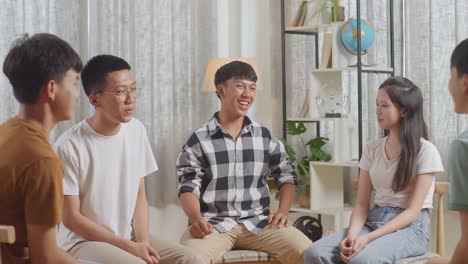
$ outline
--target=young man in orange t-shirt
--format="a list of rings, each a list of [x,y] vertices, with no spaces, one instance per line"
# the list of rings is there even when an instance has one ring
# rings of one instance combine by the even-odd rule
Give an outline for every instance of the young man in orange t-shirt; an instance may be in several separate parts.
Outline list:
[[[58,122],[72,118],[74,104],[78,96],[79,73],[82,67],[82,63],[78,55],[67,42],[51,34],[35,34],[30,38],[26,36],[17,40],[7,55],[3,65],[3,72],[11,83],[15,97],[20,104],[19,114],[0,125],[0,225],[11,225],[15,227],[16,241],[12,244],[1,244],[2,261],[9,264],[26,263],[80,263],[59,249],[56,243],[56,225],[60,223],[63,200],[62,178],[63,174],[61,162],[54,152],[48,141],[48,134]]]

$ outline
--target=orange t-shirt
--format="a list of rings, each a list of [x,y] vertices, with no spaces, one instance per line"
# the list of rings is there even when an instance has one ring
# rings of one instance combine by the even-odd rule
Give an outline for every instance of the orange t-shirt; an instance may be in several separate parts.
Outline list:
[[[49,226],[53,227],[61,222],[61,214],[63,203],[63,173],[62,164],[50,145],[46,136],[36,124],[18,117],[14,117],[0,126],[0,224],[15,226],[16,240],[14,244],[1,244],[3,264],[29,263],[26,224],[32,224]]]

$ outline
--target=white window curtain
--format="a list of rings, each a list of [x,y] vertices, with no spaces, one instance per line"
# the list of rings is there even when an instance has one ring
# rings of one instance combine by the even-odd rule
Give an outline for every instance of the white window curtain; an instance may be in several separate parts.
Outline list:
[[[447,171],[448,168],[448,155],[450,144],[457,135],[467,128],[468,122],[466,115],[455,115],[451,97],[448,91],[448,81],[450,77],[450,56],[455,46],[460,42],[468,37],[468,0],[405,0],[406,16],[406,32],[405,36],[406,58],[405,62],[406,76],[415,81],[423,91],[425,114],[425,119],[428,124],[430,139],[437,147],[441,153]],[[446,173],[440,180],[448,180]]]
[[[175,165],[177,156],[191,132],[209,120],[218,107],[218,100],[215,94],[205,94],[200,91],[208,58],[217,56],[217,18],[215,1],[147,0],[130,1],[124,0],[102,0],[100,1],[90,1],[89,34],[89,45],[88,58],[100,54],[111,54],[123,57],[131,64],[138,85],[142,91],[138,99],[135,117],[144,123],[160,170],[146,180],[146,187],[150,203],[155,204],[160,201],[173,202],[177,200],[176,188],[178,179],[175,170]]]
[[[28,0],[22,1],[4,0],[0,0],[0,33],[2,37],[0,39],[0,60],[2,68],[5,57],[10,48],[13,41],[21,36],[26,32],[30,35],[40,32],[48,32],[58,35],[70,43],[75,50],[81,55],[85,49],[86,43],[82,42],[83,26],[84,20],[82,19],[86,14],[86,10],[80,1],[68,0]],[[18,113],[18,104],[15,99],[10,84],[2,71],[0,75],[0,122],[2,123],[14,115]],[[60,123],[55,131],[61,131],[73,124],[76,120]],[[51,134],[54,138],[56,133]]]
[[[218,108],[217,95],[201,93],[201,86],[208,58],[217,57],[217,8],[216,1],[150,0],[129,1],[125,0],[78,1],[72,0],[34,0],[16,1],[0,0],[0,32],[2,36],[0,44],[0,58],[2,62],[11,45],[12,41],[27,31],[30,35],[39,32],[49,32],[64,38],[78,51],[84,62],[94,55],[107,53],[123,57],[131,64],[138,84],[142,91],[138,99],[135,116],[145,124],[152,147],[160,170],[146,180],[149,201],[154,204],[160,201],[173,202],[177,200],[176,190],[177,178],[175,171],[176,158],[183,144],[192,131],[207,121]],[[18,107],[8,80],[1,73],[0,82],[0,123],[17,113]],[[94,111],[82,90],[73,121],[63,122],[51,133],[50,139],[53,143],[59,135],[74,124],[91,115]]]
[[[138,84],[142,90],[135,116],[145,124],[160,170],[147,180],[148,197],[151,203],[176,201],[177,178],[175,172],[175,162],[178,152],[190,133],[209,119],[220,105],[215,95],[202,93],[200,88],[207,60],[212,57],[255,57],[264,81],[264,90],[258,92],[257,99],[251,114],[253,118],[272,128],[277,137],[281,137],[281,68],[280,1],[264,0],[198,0],[194,1],[178,0],[140,0],[136,1],[120,0],[26,0],[20,1],[0,0],[0,60],[3,61],[12,41],[24,33],[51,32],[67,40],[80,54],[84,62],[94,55],[108,53],[123,57],[132,65]],[[395,51],[396,73],[405,75],[417,83],[424,92],[426,117],[430,129],[431,141],[435,143],[446,161],[448,143],[467,126],[467,119],[454,114],[447,88],[450,52],[457,43],[468,36],[468,3],[464,0],[395,0]],[[308,73],[314,66],[313,39],[302,36],[288,36],[287,49],[288,116],[297,116],[308,85]],[[372,21],[376,29],[376,41],[368,56],[369,63],[387,63],[386,0],[361,0],[362,16]],[[363,113],[365,141],[378,135],[378,129],[375,119],[375,98],[377,87],[387,77],[366,73],[363,80]],[[18,112],[18,106],[6,77],[0,73],[0,122],[4,122]],[[93,111],[82,91],[73,120],[61,123],[51,134],[51,143],[67,128],[92,114]],[[350,112],[357,118],[356,78],[349,78]],[[406,15],[405,34],[406,59],[404,63],[406,71],[402,72],[402,37],[401,11],[404,6]],[[286,0],[286,24],[291,21],[301,0]],[[347,18],[356,16],[355,0],[342,0]],[[329,128],[325,127],[323,133],[331,133]]]

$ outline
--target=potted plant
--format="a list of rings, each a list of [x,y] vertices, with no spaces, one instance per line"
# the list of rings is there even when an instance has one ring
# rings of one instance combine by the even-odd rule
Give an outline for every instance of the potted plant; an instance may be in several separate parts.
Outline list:
[[[333,22],[344,21],[345,18],[344,13],[344,7],[340,5],[339,0],[308,0],[307,4],[316,3],[316,7],[314,11],[311,16],[311,18],[313,18],[319,14],[320,14],[331,8],[330,16],[328,21]]]
[[[301,206],[305,207],[309,207],[310,197],[309,191],[310,187],[309,186],[310,180],[309,165],[311,161],[330,161],[332,156],[322,149],[329,139],[324,137],[316,137],[305,142],[302,136],[307,130],[303,122],[295,121],[287,121],[286,123],[288,135],[299,136],[301,144],[304,150],[304,156],[301,158],[297,158],[297,151],[284,140],[282,140],[283,143],[291,164],[295,165],[297,169],[299,185],[297,189],[299,194],[298,201]]]

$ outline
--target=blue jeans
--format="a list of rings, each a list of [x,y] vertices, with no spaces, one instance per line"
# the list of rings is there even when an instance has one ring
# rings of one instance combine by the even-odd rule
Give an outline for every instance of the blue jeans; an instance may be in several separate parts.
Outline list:
[[[397,231],[383,236],[371,242],[355,256],[350,260],[349,264],[382,263],[393,263],[398,260],[404,258],[422,255],[426,253],[429,242],[430,234],[430,217],[431,213],[430,209],[423,209],[415,222]],[[346,237],[348,230],[344,229],[321,239],[315,242],[304,252],[305,264],[314,264],[343,263],[339,255],[339,243]],[[360,235],[369,233],[381,227],[401,213],[405,209],[393,207],[383,207],[375,206],[370,212],[362,229]]]

